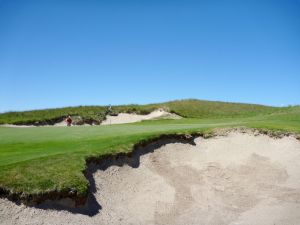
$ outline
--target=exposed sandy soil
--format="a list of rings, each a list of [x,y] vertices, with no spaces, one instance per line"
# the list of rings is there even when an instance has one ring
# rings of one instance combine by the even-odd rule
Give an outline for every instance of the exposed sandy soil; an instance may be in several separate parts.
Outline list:
[[[91,216],[66,211],[48,210],[27,207],[23,205],[19,206],[5,199],[0,199],[0,225],[14,224],[79,224],[83,225],[98,224],[159,224],[236,225],[240,224],[247,225],[293,225],[300,224],[300,142],[291,136],[278,139],[271,138],[265,135],[256,135],[249,133],[230,132],[227,136],[221,136],[208,139],[196,138],[196,146],[185,144],[168,144],[151,153],[141,156],[139,168],[132,168],[128,166],[119,167],[113,166],[104,171],[97,170],[93,175],[95,183],[94,203],[89,207],[97,207],[98,203],[103,208]]]
[[[121,113],[116,116],[112,116],[108,115],[106,119],[101,124],[101,125],[120,124],[130,123],[139,122],[145,120],[151,120],[161,118],[176,119],[180,119],[181,117],[175,114],[167,112],[161,109],[153,111],[149,114],[145,115],[132,114],[126,113]]]

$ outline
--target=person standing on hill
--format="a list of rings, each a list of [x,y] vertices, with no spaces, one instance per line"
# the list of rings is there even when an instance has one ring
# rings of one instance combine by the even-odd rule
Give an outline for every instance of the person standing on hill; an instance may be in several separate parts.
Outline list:
[[[67,125],[67,126],[71,126],[72,124],[72,119],[70,115],[69,115],[65,121],[66,121]]]

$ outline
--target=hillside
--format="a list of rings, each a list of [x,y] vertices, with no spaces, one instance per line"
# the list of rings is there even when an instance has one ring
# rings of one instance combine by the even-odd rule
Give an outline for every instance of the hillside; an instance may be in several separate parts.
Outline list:
[[[141,114],[147,114],[159,108],[163,108],[171,112],[186,118],[225,118],[248,117],[260,115],[264,115],[287,111],[294,107],[274,107],[252,104],[232,103],[191,99],[187,100],[179,100],[156,104],[140,105],[128,105],[112,106],[112,114],[117,114],[123,112]],[[32,125],[51,125],[61,121],[68,115],[77,116],[81,118],[81,123],[96,124],[100,124],[105,118],[107,114],[107,106],[80,106],[76,107],[70,107],[51,109],[36,110],[20,112],[9,112],[0,114],[0,124]]]

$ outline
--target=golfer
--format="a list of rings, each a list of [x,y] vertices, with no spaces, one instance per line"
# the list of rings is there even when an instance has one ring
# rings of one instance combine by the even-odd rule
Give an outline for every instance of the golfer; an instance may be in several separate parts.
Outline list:
[[[72,119],[70,115],[69,115],[65,121],[66,121],[67,125],[67,126],[71,126],[72,124]]]

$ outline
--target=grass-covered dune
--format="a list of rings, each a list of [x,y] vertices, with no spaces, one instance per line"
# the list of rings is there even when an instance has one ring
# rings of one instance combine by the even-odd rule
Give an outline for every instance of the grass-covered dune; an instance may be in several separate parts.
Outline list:
[[[112,106],[113,113],[115,114],[123,112],[142,114],[147,114],[159,108],[162,108],[186,118],[222,118],[254,116],[289,110],[290,107],[273,107],[260,105],[250,104],[232,103],[209,101],[191,99],[189,100],[179,100],[156,104],[140,105],[128,105]],[[99,124],[106,117],[108,106],[79,106],[77,107],[70,107],[51,109],[36,110],[20,112],[9,112],[0,114],[0,124],[14,124],[18,125],[25,124],[39,125],[52,124],[62,121],[67,115],[80,116],[86,121],[94,122]]]
[[[135,144],[167,134],[195,133],[199,132],[206,133],[215,128],[226,127],[236,127],[240,126],[286,132],[292,132],[300,134],[300,106],[280,108],[256,105],[202,101],[196,100],[184,100],[143,106],[134,105],[112,107],[116,111],[130,111],[145,113],[157,108],[166,107],[171,111],[185,117],[180,120],[158,120],[129,124],[106,126],[47,127],[18,128],[0,127],[0,194],[14,193],[20,196],[42,195],[46,193],[67,193],[71,190],[78,196],[86,196],[89,184],[84,174],[86,167],[86,159],[92,157],[101,157],[105,155],[117,154],[123,152],[130,152]],[[0,114],[1,123],[14,123],[18,121],[51,119],[55,116],[66,114],[89,115],[100,115],[106,107],[79,107],[71,108]]]
[[[70,107],[51,109],[36,110],[20,112],[9,112],[0,114],[0,124],[4,124],[27,125],[47,125],[47,124],[51,125],[61,121],[69,115],[73,115],[80,116],[86,120],[97,121],[102,121],[105,116],[105,107],[99,106],[79,106],[77,107]]]

